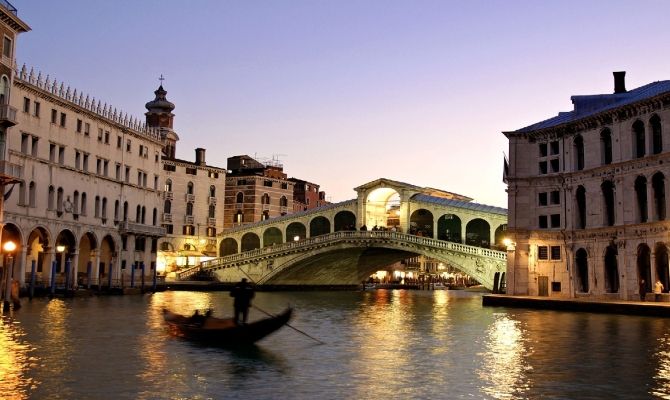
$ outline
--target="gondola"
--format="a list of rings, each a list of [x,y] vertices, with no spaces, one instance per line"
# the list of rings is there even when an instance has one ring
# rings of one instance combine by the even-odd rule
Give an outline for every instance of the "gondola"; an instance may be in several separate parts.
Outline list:
[[[262,339],[287,324],[291,317],[293,309],[289,307],[280,314],[246,324],[236,324],[233,318],[217,318],[212,316],[197,314],[187,316],[170,311],[164,308],[163,313],[164,319],[168,325],[172,334],[190,340],[222,346],[235,346],[253,343]]]

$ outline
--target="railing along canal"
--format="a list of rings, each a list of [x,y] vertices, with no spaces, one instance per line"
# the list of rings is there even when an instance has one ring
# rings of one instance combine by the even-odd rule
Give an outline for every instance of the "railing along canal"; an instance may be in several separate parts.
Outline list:
[[[339,231],[298,241],[283,243],[226,256],[202,262],[200,265],[181,271],[177,275],[178,279],[184,279],[201,270],[207,270],[248,259],[263,258],[301,248],[308,248],[325,243],[343,240],[358,240],[381,239],[395,240],[399,242],[410,243],[441,250],[447,250],[501,260],[506,260],[506,253],[499,251],[484,248],[402,233],[386,231]]]

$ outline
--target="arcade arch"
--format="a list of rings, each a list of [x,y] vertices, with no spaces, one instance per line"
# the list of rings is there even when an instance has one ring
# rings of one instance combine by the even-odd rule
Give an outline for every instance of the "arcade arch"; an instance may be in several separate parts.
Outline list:
[[[276,227],[270,227],[264,231],[263,236],[263,247],[271,246],[275,244],[279,244],[283,243],[282,233],[281,230]]]
[[[219,252],[219,256],[222,257],[229,255],[236,254],[238,253],[238,244],[236,240],[232,238],[227,238],[222,241],[221,242]]]
[[[294,241],[301,240],[306,238],[306,226],[299,222],[293,222],[287,226],[286,231],[286,238],[287,242],[290,241]]]
[[[366,213],[364,223],[369,230],[374,226],[390,228],[399,226],[400,206],[400,195],[395,189],[385,187],[374,190],[370,192],[365,200],[365,207]]]

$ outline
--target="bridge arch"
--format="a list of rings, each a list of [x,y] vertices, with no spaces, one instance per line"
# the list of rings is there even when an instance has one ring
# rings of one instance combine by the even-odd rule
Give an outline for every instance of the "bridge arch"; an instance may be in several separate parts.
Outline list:
[[[310,221],[310,237],[314,237],[330,233],[330,229],[331,225],[329,220],[323,216],[317,216]]]
[[[252,250],[260,248],[260,238],[256,233],[252,232],[248,232],[242,236],[241,245],[241,251],[243,252]]]
[[[236,254],[238,253],[238,244],[236,240],[232,238],[225,238],[225,239],[221,241],[219,251],[219,256],[222,257],[229,255]]]
[[[384,227],[399,226],[400,194],[396,190],[390,187],[381,187],[371,191],[365,199],[365,219],[364,224],[370,230],[373,226]]]
[[[343,231],[347,231],[356,230],[356,218],[353,212],[345,210],[346,211],[341,211],[336,214],[334,218],[334,232]]]
[[[276,227],[268,227],[263,233],[263,247],[267,247],[275,244],[279,244],[283,243],[283,239],[281,230]]]
[[[494,236],[494,242],[495,246],[501,250],[504,250],[505,246],[503,242],[504,242],[505,237],[507,229],[507,224],[501,224],[496,228]]]
[[[462,243],[462,237],[461,233],[462,227],[461,219],[455,214],[446,214],[441,216],[438,220],[437,235],[437,239],[442,240],[458,243]]]
[[[490,226],[488,222],[480,218],[476,218],[468,222],[466,226],[466,244],[474,246],[483,247],[487,248],[490,247]]]
[[[306,238],[306,228],[304,224],[300,222],[292,222],[287,226],[286,231],[286,237],[287,242],[292,241],[301,240]]]
[[[410,229],[409,233],[421,236],[433,238],[433,224],[434,222],[433,215],[428,209],[421,208],[413,212],[410,217]]]

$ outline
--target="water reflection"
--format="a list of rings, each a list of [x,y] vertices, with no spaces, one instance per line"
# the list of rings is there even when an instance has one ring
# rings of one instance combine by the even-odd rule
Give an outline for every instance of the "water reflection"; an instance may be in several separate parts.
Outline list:
[[[510,318],[505,314],[495,314],[494,319],[486,331],[485,350],[481,357],[483,362],[478,374],[482,381],[482,391],[493,398],[504,399],[525,398],[524,394],[528,389],[528,384],[524,382],[524,372],[528,367],[525,363],[524,358],[530,351],[526,346],[523,330],[521,328],[521,323]]]
[[[25,341],[25,333],[18,322],[9,316],[2,316],[0,319],[0,396],[10,395],[12,398],[21,399],[27,399],[30,389],[36,384],[27,374],[30,369],[35,367],[35,360],[30,357],[31,348]]]

